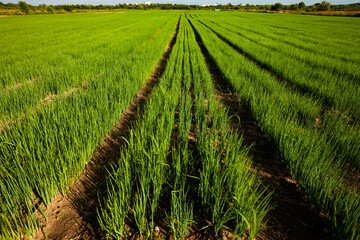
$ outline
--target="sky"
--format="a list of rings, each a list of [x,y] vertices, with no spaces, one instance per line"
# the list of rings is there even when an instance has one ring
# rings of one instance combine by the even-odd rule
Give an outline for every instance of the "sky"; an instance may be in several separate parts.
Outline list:
[[[273,4],[277,2],[288,5],[289,4],[298,3],[302,1],[307,5],[312,5],[316,3],[323,1],[321,0],[235,0],[237,1],[231,0],[197,0],[199,1],[193,0],[24,0],[29,4],[34,5],[45,4],[49,5],[68,4],[96,4],[113,5],[121,3],[142,3],[146,2],[161,3],[186,4],[195,4],[199,5],[206,4],[216,4],[214,3],[224,4],[229,3],[238,5],[238,4],[242,3],[243,5],[248,4]],[[343,4],[356,3],[360,2],[360,0],[326,0],[333,4]],[[17,3],[19,0],[0,0],[4,3]]]

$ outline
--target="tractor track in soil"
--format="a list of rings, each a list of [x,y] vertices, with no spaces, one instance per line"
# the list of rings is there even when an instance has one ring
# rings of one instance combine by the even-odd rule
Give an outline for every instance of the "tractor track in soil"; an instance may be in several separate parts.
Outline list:
[[[104,237],[99,231],[99,225],[97,221],[97,208],[100,203],[98,197],[105,194],[105,186],[104,182],[109,173],[106,169],[119,158],[121,152],[121,148],[126,145],[126,139],[130,137],[131,128],[135,126],[136,120],[140,118],[145,107],[150,94],[164,72],[170,55],[176,40],[179,28],[180,18],[179,18],[173,35],[160,60],[143,86],[120,117],[118,121],[110,132],[103,140],[89,162],[85,167],[77,181],[73,185],[66,196],[59,194],[46,209],[44,203],[40,204],[38,211],[41,210],[46,214],[47,218],[40,219],[41,223],[40,229],[35,233],[32,239],[99,239]]]
[[[249,154],[252,159],[252,169],[260,174],[262,180],[268,187],[268,191],[273,191],[272,200],[273,209],[268,213],[267,227],[257,239],[275,240],[288,239],[300,240],[307,239],[336,239],[329,231],[330,225],[327,219],[320,214],[316,214],[314,210],[301,192],[296,184],[296,180],[292,178],[290,173],[285,166],[275,148],[267,138],[260,127],[256,123],[249,109],[241,103],[241,99],[235,92],[228,80],[225,77],[204,45],[203,40],[189,19],[191,26],[195,34],[197,42],[200,47],[212,76],[217,96],[223,105],[228,109],[231,120],[232,130],[243,134],[243,143],[247,145],[252,145]],[[240,122],[236,116],[240,116]]]

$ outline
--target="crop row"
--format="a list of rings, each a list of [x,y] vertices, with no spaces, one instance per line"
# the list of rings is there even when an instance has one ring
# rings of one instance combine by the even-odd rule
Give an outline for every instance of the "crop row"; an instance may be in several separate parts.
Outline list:
[[[32,215],[35,209],[34,203],[36,199],[48,205],[58,192],[65,194],[92,155],[99,143],[118,119],[120,114],[124,111],[160,58],[174,30],[178,15],[174,12],[169,19],[171,27],[164,29],[140,47],[132,49],[132,54],[123,54],[121,61],[117,61],[112,71],[107,71],[97,79],[90,79],[87,84],[86,89],[80,89],[76,94],[72,94],[65,98],[59,98],[35,112],[29,112],[28,116],[20,122],[14,125],[9,129],[5,129],[0,136],[0,220],[0,226],[1,238],[7,239],[18,237],[21,232],[31,234],[37,226],[37,216]],[[141,39],[145,40],[150,37],[146,35],[138,39],[138,43],[142,43]],[[147,35],[147,31],[142,31]]]
[[[256,34],[232,27],[231,29],[225,24],[221,24],[202,18],[202,22],[208,26],[217,33],[233,44],[246,55],[276,74],[289,83],[299,89],[312,95],[331,107],[334,107],[353,118],[357,122],[359,118],[359,111],[360,107],[358,99],[360,95],[360,89],[358,71],[359,64],[351,64],[335,59],[329,59],[324,56],[316,54],[289,46],[285,44],[281,44],[276,40],[265,38]]]
[[[227,112],[215,98],[211,78],[200,49],[196,42],[194,33],[187,20],[182,18],[178,37],[164,74],[158,86],[153,90],[143,116],[133,130],[127,146],[118,162],[108,180],[108,194],[102,209],[98,211],[100,225],[107,236],[116,239],[126,237],[127,231],[133,231],[127,226],[126,216],[133,216],[139,234],[147,238],[153,234],[157,216],[166,217],[167,226],[174,239],[183,239],[188,233],[189,227],[195,224],[202,228],[211,226],[215,234],[221,234],[221,230],[228,226],[237,237],[247,233],[252,240],[263,228],[263,220],[269,209],[269,194],[265,192],[257,175],[250,171],[250,163],[247,156],[248,148],[242,147],[242,137],[230,131]],[[207,219],[210,225],[204,223],[203,219]]]
[[[35,63],[41,63],[43,69],[51,71],[46,73],[40,69],[34,68],[35,70],[39,71],[36,76],[42,76],[32,82],[13,89],[4,90],[0,91],[0,123],[4,123],[7,119],[15,119],[31,110],[49,95],[56,95],[77,87],[89,81],[97,79],[106,72],[112,70],[117,67],[119,59],[123,58],[132,53],[134,49],[142,46],[160,27],[164,27],[161,32],[155,33],[161,35],[166,34],[173,29],[173,23],[176,19],[175,15],[162,15],[161,18],[152,18],[146,22],[145,19],[139,23],[123,26],[119,29],[105,31],[99,36],[88,39],[86,43],[78,46],[78,40],[69,41],[60,41],[51,51],[58,60],[52,60],[50,56],[41,52],[41,50],[32,51],[38,56],[26,58]],[[73,46],[71,50],[76,56],[67,65],[68,50],[61,44],[67,44]],[[12,68],[8,68],[4,71],[15,77],[21,77],[12,72]],[[21,69],[34,65],[30,64],[25,64],[21,67],[16,68]],[[89,45],[96,44],[94,48]],[[151,25],[152,21],[158,22]],[[11,66],[17,66],[13,63]]]
[[[55,16],[50,19],[46,19],[46,24],[44,24],[44,16],[31,16],[25,19],[11,19],[3,21],[4,26],[1,30],[3,35],[0,41],[6,48],[1,49],[4,57],[1,60],[1,87],[10,86],[14,84],[38,77],[45,77],[49,75],[56,79],[56,73],[71,72],[83,68],[85,64],[89,71],[80,71],[90,76],[104,69],[109,64],[114,63],[113,58],[123,51],[131,51],[133,45],[126,48],[120,47],[117,43],[119,40],[125,43],[132,42],[133,37],[144,39],[150,37],[155,29],[159,29],[172,14],[168,14],[158,16],[153,13],[143,15],[127,13],[129,14],[115,14],[107,15],[91,14],[87,16],[75,16],[68,17],[62,16]],[[148,21],[155,21],[154,27],[141,28]],[[22,32],[22,38],[18,37],[20,28]],[[76,25],[72,24],[75,22],[79,23]]]
[[[280,74],[281,80],[287,88],[291,88],[295,92],[309,92],[303,96],[301,102],[307,102],[312,106],[304,105],[299,113],[293,112],[302,123],[316,131],[320,128],[319,132],[324,135],[328,136],[328,141],[335,145],[339,156],[343,156],[344,160],[352,164],[356,169],[360,169],[360,160],[358,157],[360,153],[360,128],[357,116],[360,92],[360,85],[352,83],[342,78],[333,76],[331,71],[327,72],[328,76],[318,77],[321,70],[312,65],[305,64],[300,60],[294,60],[292,56],[271,50],[252,42],[247,41],[235,34],[227,28],[223,28],[213,22],[211,25],[205,25],[245,56],[262,68],[266,65],[265,70],[278,77]],[[325,94],[319,95],[311,90],[318,88],[315,86],[319,86]],[[326,105],[330,98],[334,99],[334,103],[330,107]],[[248,36],[249,34],[245,32],[240,34]],[[200,18],[203,24],[205,18]],[[292,111],[291,105],[288,111]]]
[[[329,18],[329,24],[322,24],[319,17],[306,16],[307,28],[303,27],[305,16],[240,13],[191,12],[183,14],[179,21],[179,31],[165,69],[132,130],[117,162],[110,166],[106,194],[100,198],[101,206],[97,209],[99,226],[107,237],[118,239],[135,232],[146,238],[159,234],[156,226],[165,220],[167,226],[161,226],[177,240],[190,235],[189,230],[209,228],[212,234],[220,236],[229,231],[240,238],[246,235],[253,240],[266,226],[266,216],[270,209],[270,194],[257,175],[250,170],[249,148],[243,146],[242,137],[231,128],[228,111],[217,100],[211,76],[198,43],[205,48],[235,92],[241,96],[243,107],[247,107],[278,151],[300,188],[317,211],[324,212],[333,225],[334,232],[342,239],[359,239],[360,205],[358,183],[353,184],[349,171],[358,176],[360,168],[359,61],[357,27],[350,26],[345,18]],[[34,16],[6,19],[0,42],[9,46],[0,50],[5,55],[0,61],[0,215],[0,239],[17,238],[23,234],[31,235],[39,225],[37,202],[43,202],[47,207],[58,193],[66,194],[104,137],[115,124],[160,58],[179,18],[179,12],[133,12],[124,14],[98,14],[59,16]],[[342,26],[339,34],[329,28]]]
[[[239,14],[230,14],[237,20],[226,23],[267,37],[276,38],[280,44],[285,43],[309,51],[347,62],[354,63],[359,63],[360,57],[357,53],[356,49],[358,49],[359,43],[357,39],[358,24],[356,22],[359,20],[351,21],[347,19],[326,18],[326,25],[322,24],[324,19],[314,16],[305,17],[297,15],[291,16],[280,16],[272,17],[249,14],[238,19]],[[217,21],[222,18],[221,15],[208,15]]]
[[[346,152],[336,145],[332,139],[347,133],[358,130],[347,126],[343,129],[335,129],[334,124],[341,125],[341,117],[335,117],[330,114],[324,117],[324,125],[319,130],[311,124],[321,109],[321,104],[313,98],[294,90],[276,79],[273,74],[265,71],[250,59],[237,51],[233,46],[223,39],[226,35],[232,43],[247,47],[246,41],[240,41],[230,32],[215,25],[203,24],[205,20],[199,14],[190,18],[195,30],[201,37],[210,54],[233,87],[241,96],[244,102],[250,109],[255,119],[278,149],[284,161],[302,189],[307,195],[310,201],[319,211],[325,209],[327,215],[333,223],[335,232],[344,239],[355,239],[359,237],[360,204],[357,187],[351,188],[344,177],[347,171],[345,167],[344,159],[346,159]],[[352,160],[354,164],[358,164],[358,158],[356,154]],[[358,145],[353,146],[350,142],[346,147],[358,149]],[[256,52],[254,49],[253,54],[261,52],[263,56],[267,53],[263,51]],[[338,138],[339,145],[347,142],[345,138],[341,143]],[[275,62],[281,60],[274,57]]]

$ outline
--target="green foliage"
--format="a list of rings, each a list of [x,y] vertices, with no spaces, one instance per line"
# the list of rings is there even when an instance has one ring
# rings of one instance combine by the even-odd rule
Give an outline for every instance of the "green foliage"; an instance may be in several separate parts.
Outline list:
[[[308,12],[319,11],[325,11],[329,10],[336,11],[360,11],[360,4],[355,3],[353,4],[342,4],[332,5],[324,0],[322,3],[317,3],[313,5],[305,6],[305,2],[301,2],[298,4],[294,4],[284,5],[280,3],[277,3],[273,5],[265,4],[267,5],[259,5],[261,4],[254,5],[246,4],[244,7],[241,3],[238,5],[233,5],[230,3],[204,6],[200,5],[176,4],[168,4],[170,3],[163,4],[157,3],[147,4],[139,3],[135,4],[129,3],[125,3],[114,5],[108,5],[98,4],[100,5],[81,4],[71,5],[73,4],[55,5],[49,5],[58,13],[84,12],[105,11],[130,10],[172,10],[176,9],[181,10],[212,10],[216,9],[227,10],[244,10],[251,11],[258,10],[266,12],[269,10],[288,10],[295,11],[300,10]],[[33,11],[29,12],[33,14],[48,13],[54,13],[51,11],[43,11],[47,8],[45,4],[39,4],[38,6],[26,5]],[[12,10],[18,10],[21,4],[6,3],[5,5],[3,2],[0,6],[1,9]],[[339,12],[332,15],[339,15],[356,16],[357,14]],[[6,14],[19,14],[15,11],[5,11]]]
[[[299,8],[300,9],[304,10],[306,6],[304,2],[301,2],[298,4]]]
[[[155,227],[154,221],[158,206],[164,183],[169,178],[168,173],[169,167],[166,161],[170,146],[172,129],[174,125],[174,115],[177,104],[178,94],[178,85],[181,80],[181,71],[174,71],[174,68],[169,67],[166,70],[159,84],[149,100],[149,104],[146,108],[142,119],[138,120],[136,127],[131,133],[127,148],[124,149],[123,158],[120,159],[119,166],[120,168],[123,161],[131,166],[131,176],[133,184],[134,198],[131,206],[134,212],[134,218],[139,232],[144,238],[148,238]],[[109,231],[109,235],[123,234],[124,230],[124,224],[122,216],[118,219],[113,219],[107,218],[106,214],[103,210],[99,212],[99,221],[106,223],[103,225],[111,225],[113,221],[123,224],[115,226]],[[171,56],[167,66],[174,66],[178,62],[182,55],[178,43],[174,48],[174,53]],[[116,199],[123,193],[117,192],[108,195],[106,202],[110,209],[116,207]],[[110,184],[116,184],[113,179],[109,179]],[[124,182],[125,180],[120,179],[116,182]],[[130,207],[130,201],[126,202]],[[174,80],[171,84],[169,80]],[[165,98],[165,96],[170,96],[170,98]],[[108,231],[105,227],[104,231]]]
[[[16,37],[16,33],[4,34],[0,40],[3,44],[7,43],[8,49],[12,49],[12,54],[5,54],[6,50],[1,48],[0,52],[5,55],[0,61],[0,86],[8,89],[0,92],[0,124],[9,119],[16,120],[24,114],[32,111],[45,98],[50,95],[56,94],[60,95],[84,84],[91,80],[95,80],[112,71],[118,63],[116,56],[123,56],[132,52],[137,47],[132,41],[138,41],[139,45],[147,42],[149,38],[160,28],[165,25],[165,21],[159,21],[151,28],[148,23],[154,16],[149,19],[139,19],[138,13],[125,15],[121,14],[104,16],[100,19],[97,14],[90,14],[86,16],[73,15],[70,21],[78,21],[77,25],[68,25],[67,20],[60,16],[46,17],[47,25],[42,25],[43,19],[36,18],[31,21],[24,19],[18,19],[12,24],[7,25],[1,31],[7,31],[16,26],[21,26],[27,37],[21,38]],[[35,25],[39,25],[37,34],[30,33]],[[116,25],[116,21],[122,21],[122,26]],[[133,24],[136,19],[140,22],[136,25]],[[122,44],[118,44],[120,35]],[[166,24],[165,28],[169,29],[170,25]],[[47,47],[39,47],[45,43]],[[23,67],[18,67],[15,62]],[[110,21],[114,24],[106,24]],[[67,34],[62,33],[67,30]],[[95,34],[90,33],[95,30]]]
[[[54,14],[55,13],[55,9],[51,6],[47,6],[46,9],[47,12],[51,14]]]
[[[120,239],[125,237],[125,219],[127,215],[131,199],[132,187],[133,182],[132,179],[132,170],[129,162],[123,154],[119,161],[118,165],[111,170],[112,173],[107,181],[108,197],[109,200],[105,203],[103,207],[100,207],[101,211],[98,211],[99,219],[99,223],[101,228],[105,233],[107,237],[112,237],[115,239]]]
[[[215,233],[218,234],[221,228],[228,228],[231,222],[235,222],[235,229],[232,229],[236,235],[241,236],[247,233],[253,238],[263,230],[260,226],[264,223],[264,218],[270,209],[269,204],[270,194],[265,191],[260,190],[261,182],[256,174],[253,174],[250,170],[250,164],[247,155],[249,149],[242,146],[242,137],[230,130],[230,125],[227,111],[219,104],[214,95],[211,77],[208,70],[199,47],[197,46],[194,33],[191,31],[189,39],[189,43],[192,47],[191,56],[192,74],[194,82],[195,108],[195,113],[196,125],[198,130],[197,143],[197,149],[202,165],[200,172],[199,193],[203,210],[206,215],[212,222]],[[251,226],[241,227],[246,225],[246,220]],[[207,109],[204,104],[207,101]]]
[[[331,4],[330,3],[326,1],[322,1],[317,7],[317,10],[322,11],[329,11],[331,7]]]
[[[30,9],[28,4],[24,1],[19,1],[18,3],[19,7],[24,14],[28,15],[30,13]]]
[[[271,10],[283,10],[284,8],[283,4],[279,3],[274,3],[276,4],[272,5]]]

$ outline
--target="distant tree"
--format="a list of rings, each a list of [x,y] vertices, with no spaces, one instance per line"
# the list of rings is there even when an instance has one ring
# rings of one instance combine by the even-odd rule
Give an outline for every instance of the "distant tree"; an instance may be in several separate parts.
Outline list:
[[[66,11],[71,12],[73,9],[73,5],[69,5],[65,4],[67,5],[63,5],[63,9]]]
[[[46,8],[47,8],[46,4],[39,4],[37,8],[39,10],[43,13],[45,13]]]
[[[267,4],[266,6],[265,4],[265,9],[267,10],[271,10],[272,5]]]
[[[55,13],[55,9],[51,6],[47,6],[47,8],[46,9],[48,13],[53,14]]]
[[[28,15],[30,11],[29,5],[24,1],[19,1],[18,4],[21,10],[24,14]]]
[[[289,7],[290,10],[298,10],[299,9],[299,5],[297,4],[291,4]]]
[[[136,4],[135,9],[138,9],[143,10],[144,8],[142,4]]]
[[[331,7],[331,4],[330,3],[326,1],[322,1],[318,6],[318,10],[321,11],[329,11]]]
[[[299,5],[299,9],[305,9],[306,7],[306,6],[304,2],[300,2]]]
[[[271,10],[283,10],[284,8],[283,4],[279,3],[275,3],[274,6],[273,4]]]

